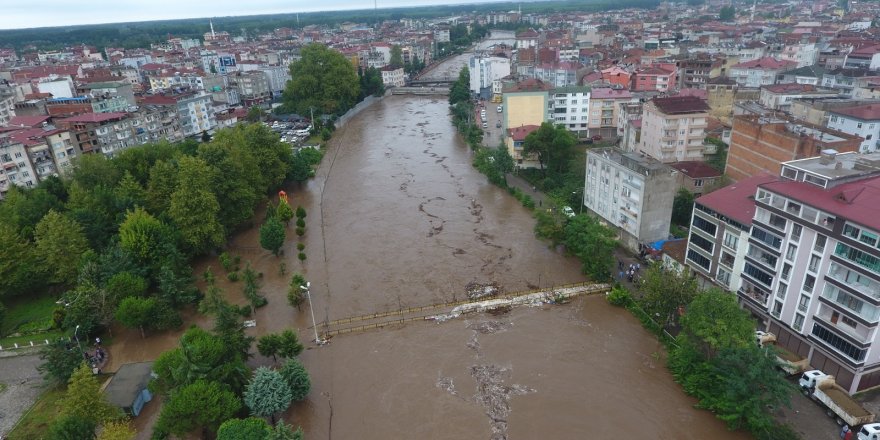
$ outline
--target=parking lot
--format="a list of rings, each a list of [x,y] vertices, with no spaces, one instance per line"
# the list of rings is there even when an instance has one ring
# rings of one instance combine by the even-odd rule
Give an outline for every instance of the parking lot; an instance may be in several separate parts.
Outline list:
[[[289,144],[293,146],[298,146],[300,145],[311,136],[311,127],[310,123],[306,121],[290,122],[275,121],[270,124],[266,124],[271,130],[277,133],[281,136],[281,141]]]
[[[497,111],[499,104],[488,101],[479,101],[476,110],[477,117],[481,116],[482,110],[485,110],[485,127],[482,120],[477,124],[482,127],[484,133],[483,144],[489,147],[497,147],[503,140],[503,113]]]

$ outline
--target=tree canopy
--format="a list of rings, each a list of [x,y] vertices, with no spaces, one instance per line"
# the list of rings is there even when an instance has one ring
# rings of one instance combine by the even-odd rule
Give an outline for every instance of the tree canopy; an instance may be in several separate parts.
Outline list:
[[[538,129],[526,136],[523,146],[523,153],[526,155],[533,155],[537,158],[542,173],[546,173],[545,168],[551,169],[557,173],[564,172],[567,168],[572,157],[574,147],[576,140],[572,134],[566,129],[562,125],[556,126],[548,122],[543,122]]]
[[[216,431],[223,422],[231,418],[241,407],[241,403],[234,393],[223,388],[220,383],[203,380],[199,380],[191,384],[184,386],[171,395],[169,399],[165,402],[154,430],[154,438],[162,438],[170,434],[180,437],[196,430]]]
[[[293,399],[291,390],[279,372],[263,367],[256,369],[253,376],[244,393],[244,401],[250,410],[252,414],[261,417],[272,417],[273,422],[276,414],[285,410],[289,407]]]
[[[304,115],[309,114],[311,107],[322,114],[342,114],[356,103],[360,92],[357,74],[353,64],[342,54],[319,43],[312,43],[302,48],[300,53],[301,59],[291,64],[290,68],[291,78],[284,90],[283,97],[286,106],[295,112]]]

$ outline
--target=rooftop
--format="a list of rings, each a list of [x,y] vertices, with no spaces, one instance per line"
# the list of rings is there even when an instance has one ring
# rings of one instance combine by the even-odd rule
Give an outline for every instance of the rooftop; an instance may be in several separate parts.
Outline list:
[[[755,212],[754,196],[759,185],[775,181],[779,178],[767,174],[747,178],[698,198],[694,201],[722,215],[746,226],[750,225]]]
[[[28,127],[35,127],[39,126],[44,122],[46,122],[49,118],[49,116],[41,115],[35,116],[16,116],[11,119],[7,125],[9,126]]]
[[[108,113],[86,113],[79,115],[59,120],[58,123],[97,123],[121,119],[127,116],[127,113],[117,112],[112,112]]]
[[[136,399],[139,394],[144,390],[151,379],[153,362],[142,362],[138,363],[131,363],[122,365],[116,373],[112,377],[104,392],[107,398],[108,402],[118,407],[125,408],[129,407]]]
[[[796,67],[797,63],[793,61],[780,60],[770,57],[765,57],[737,64],[731,67],[733,68],[746,69],[769,69],[773,70],[786,69],[790,69]]]
[[[597,88],[592,90],[591,97],[595,99],[631,99],[632,95],[629,90],[624,89],[602,88]]]
[[[704,162],[698,161],[681,161],[670,164],[671,167],[681,172],[688,177],[698,179],[705,178],[718,177],[724,174]]]
[[[553,86],[535,78],[530,78],[505,87],[504,92],[506,93],[527,92],[546,91],[551,89]]]
[[[840,109],[829,110],[829,113],[832,113],[850,117],[866,121],[880,120],[880,104],[867,104],[869,105],[864,105]]]
[[[783,162],[784,166],[798,169],[830,179],[842,179],[863,176],[880,172],[880,153],[861,154],[856,152],[838,153],[834,150],[828,150],[822,155],[793,161]]]
[[[540,127],[537,125],[525,125],[508,129],[508,135],[513,138],[514,141],[522,141],[531,133],[538,129]]]
[[[836,216],[844,217],[845,219],[876,230],[880,229],[880,176],[875,176],[824,189],[810,183],[789,180],[772,182],[761,185],[761,187],[798,201]]]
[[[666,114],[677,114],[698,113],[707,112],[711,109],[704,100],[694,96],[673,96],[662,98],[654,98],[651,102],[662,112]]]
[[[600,155],[607,159],[622,165],[638,173],[648,176],[671,171],[670,167],[648,156],[635,153],[627,152],[614,148],[587,149],[587,155]]]

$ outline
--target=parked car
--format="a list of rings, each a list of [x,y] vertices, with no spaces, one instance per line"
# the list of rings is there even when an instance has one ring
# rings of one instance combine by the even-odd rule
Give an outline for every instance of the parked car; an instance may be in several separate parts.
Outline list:
[[[500,113],[503,111],[503,105],[499,105],[497,108],[497,112]]]
[[[601,141],[603,139],[601,135],[594,135],[592,138],[593,141]]]
[[[575,216],[575,214],[570,206],[565,206],[562,208],[562,212],[566,217],[571,218]]]
[[[487,122],[483,122],[482,127],[482,128],[486,129],[488,128],[488,124]]]

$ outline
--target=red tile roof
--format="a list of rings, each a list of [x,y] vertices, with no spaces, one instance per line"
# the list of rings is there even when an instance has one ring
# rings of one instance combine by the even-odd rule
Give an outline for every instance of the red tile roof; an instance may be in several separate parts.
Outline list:
[[[880,120],[880,105],[875,105],[869,104],[867,105],[863,105],[841,109],[829,110],[829,112],[858,119],[865,121],[876,120]]]
[[[775,93],[798,92],[815,92],[817,88],[813,85],[809,84],[786,83],[784,84],[767,85],[762,87],[765,90]]]
[[[654,98],[651,102],[661,111],[666,114],[677,114],[694,113],[707,112],[711,109],[704,100],[694,96],[672,96],[663,98]]]
[[[631,92],[625,89],[601,88],[592,89],[591,98],[596,99],[631,99],[632,97]]]
[[[538,125],[526,125],[509,129],[508,130],[508,134],[512,137],[514,141],[524,141],[528,134],[529,134],[540,128]]]
[[[696,199],[696,202],[744,225],[750,225],[755,212],[754,196],[759,185],[776,181],[777,177],[767,174],[747,178]]]
[[[793,181],[780,181],[767,183],[760,186],[769,190],[802,202],[813,207],[873,229],[880,229],[880,176],[878,176],[839,185],[826,190],[809,183]]]
[[[38,115],[36,116],[16,116],[11,119],[7,125],[11,126],[26,127],[36,127],[40,125],[49,119],[49,116],[43,115]]]
[[[770,57],[764,57],[762,58],[737,64],[731,67],[733,68],[766,69],[773,70],[788,69],[797,67],[797,63],[792,61],[780,60]]]
[[[723,174],[719,171],[703,162],[699,161],[680,161],[669,165],[673,168],[681,172],[687,176],[694,179],[700,179],[705,178],[718,177]]]
[[[58,123],[97,123],[120,119],[126,117],[128,113],[116,112],[112,112],[110,113],[87,113],[59,120]]]

